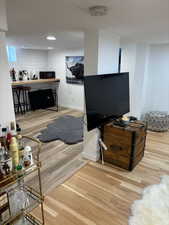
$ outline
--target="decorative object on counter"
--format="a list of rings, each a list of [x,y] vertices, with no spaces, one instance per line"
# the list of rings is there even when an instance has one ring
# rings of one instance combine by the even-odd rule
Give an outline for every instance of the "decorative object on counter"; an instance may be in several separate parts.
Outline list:
[[[10,71],[11,80],[14,81],[16,81],[16,72],[14,68],[13,67]]]
[[[38,80],[38,75],[34,74],[32,80]]]
[[[154,131],[161,132],[168,131],[169,129],[169,116],[167,112],[153,111],[151,111],[142,116],[142,120],[147,123],[148,127],[149,130]]]
[[[27,70],[21,70],[23,71],[19,71],[19,80],[22,81],[30,80],[30,77]]]
[[[22,71],[19,71],[19,78],[18,76],[20,82],[21,80],[22,82],[23,78]]]
[[[84,72],[84,56],[66,56],[66,79],[67,83],[72,84],[83,84]]]

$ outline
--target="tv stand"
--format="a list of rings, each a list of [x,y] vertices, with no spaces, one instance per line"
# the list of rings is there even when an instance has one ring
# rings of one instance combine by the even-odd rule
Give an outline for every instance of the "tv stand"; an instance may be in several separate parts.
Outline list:
[[[144,155],[145,144],[146,140],[147,128],[146,124],[140,121],[134,121],[136,122],[131,122],[127,125],[123,127],[115,124],[111,122],[103,127],[102,132],[102,138],[104,143],[107,147],[107,151],[103,151],[103,153],[104,161],[120,167],[126,169],[130,171],[140,162]]]

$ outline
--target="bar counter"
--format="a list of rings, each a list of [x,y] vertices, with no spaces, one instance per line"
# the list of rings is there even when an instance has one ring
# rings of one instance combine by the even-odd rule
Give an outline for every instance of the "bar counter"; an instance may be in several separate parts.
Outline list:
[[[37,80],[33,80],[19,81],[12,82],[12,86],[25,85],[29,85],[30,83],[30,85],[34,84],[49,83],[54,82],[58,82],[61,80],[59,79],[39,79]]]

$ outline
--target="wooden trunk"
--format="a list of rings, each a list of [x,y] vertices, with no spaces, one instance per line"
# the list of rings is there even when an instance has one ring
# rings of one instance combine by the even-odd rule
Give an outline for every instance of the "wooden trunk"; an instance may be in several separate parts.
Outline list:
[[[126,128],[113,125],[112,123],[104,126],[103,136],[103,140],[108,149],[107,151],[104,151],[104,161],[128,170],[131,171],[140,161],[143,158],[144,154],[145,145],[147,129],[147,125],[139,121],[136,122],[134,122],[130,123]]]

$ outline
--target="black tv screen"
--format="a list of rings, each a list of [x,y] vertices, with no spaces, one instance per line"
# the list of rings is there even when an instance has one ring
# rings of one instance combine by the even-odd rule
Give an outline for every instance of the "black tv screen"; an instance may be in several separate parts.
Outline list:
[[[112,74],[85,76],[84,79],[85,99],[86,103],[87,123],[88,131],[89,131],[106,123],[110,121],[111,119],[118,118],[123,115],[129,112],[129,73],[115,73],[117,74]]]

